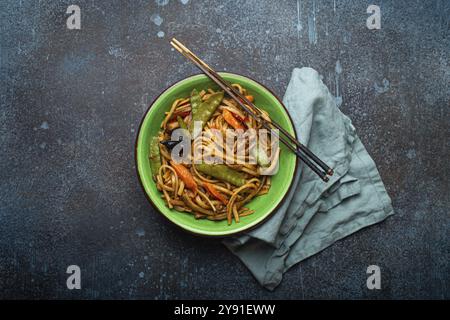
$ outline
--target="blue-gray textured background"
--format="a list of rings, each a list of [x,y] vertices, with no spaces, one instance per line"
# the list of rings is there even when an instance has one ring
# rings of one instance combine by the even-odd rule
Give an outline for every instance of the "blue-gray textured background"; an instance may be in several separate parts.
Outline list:
[[[207,1],[194,0],[102,1],[92,0],[48,1],[2,0],[0,4],[0,147],[0,298],[7,298],[445,298],[449,298],[449,168],[450,1],[391,0]],[[274,293],[261,288],[242,264],[217,241],[194,237],[169,225],[147,202],[136,177],[134,163],[134,142],[140,120],[151,101],[171,83],[198,71],[170,47],[168,41],[174,35],[217,69],[245,74],[265,84],[282,97],[293,67],[310,66],[319,71],[332,92],[342,100],[341,108],[353,121],[362,140],[377,163],[397,214],[381,224],[360,231],[291,269],[278,289]],[[380,265],[382,272],[382,290],[372,292],[366,288],[366,267],[372,264]],[[82,289],[70,291],[66,288],[66,267],[71,264],[80,265],[82,272]],[[65,10],[71,3],[81,6],[82,30],[67,30]],[[366,9],[370,3],[381,5],[382,30],[368,30]]]

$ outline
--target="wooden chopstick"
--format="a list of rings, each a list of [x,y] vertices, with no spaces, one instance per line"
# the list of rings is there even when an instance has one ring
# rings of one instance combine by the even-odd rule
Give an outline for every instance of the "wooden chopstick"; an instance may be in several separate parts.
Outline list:
[[[197,57],[194,54],[175,39],[171,41],[172,46],[187,58],[195,64],[209,77],[215,82],[229,95],[250,115],[258,121],[267,129],[271,129],[266,120],[261,117],[259,109],[255,106],[236,90],[231,86],[207,65]],[[323,171],[315,166],[308,158],[295,148],[281,136],[279,136],[280,140],[316,173],[325,181],[330,180],[327,176],[327,171]],[[245,101],[255,109],[259,114],[255,115],[252,110],[239,100],[239,98]],[[285,132],[285,130],[275,123],[270,123],[283,132]],[[295,141],[297,140],[291,136],[286,131],[286,136]]]
[[[297,149],[292,146],[289,142],[284,139],[284,137],[277,135],[280,140],[306,164],[323,180],[327,182],[329,179],[326,173],[319,168],[314,165],[310,160]],[[203,66],[198,66],[202,71],[215,82],[231,97],[239,103],[245,110],[250,109],[246,105],[242,106],[240,101],[234,96],[235,92],[231,91],[229,87],[225,84],[221,82],[219,84],[218,80],[214,74],[210,74],[208,70],[204,70]],[[258,121],[261,121],[260,115],[255,115],[249,110],[248,113]],[[262,120],[262,124],[266,129],[270,130],[271,128],[267,124],[263,118]]]
[[[186,47],[176,39],[174,37],[171,43],[175,48],[174,44],[179,47],[178,51],[179,51],[189,59],[191,60],[193,59],[199,64],[203,65],[208,71],[216,76],[216,79],[220,81],[232,89],[237,96],[251,106],[258,112],[259,112],[258,108],[251,103],[245,96],[240,94],[240,92],[236,90],[231,86],[222,78],[208,65],[199,58]],[[329,175],[333,175],[333,170],[329,167],[306,147],[289,134],[286,130],[273,121],[270,125],[275,127],[281,131],[291,142],[295,144],[307,155],[316,163]],[[249,110],[243,106],[247,113],[252,114],[252,110]],[[187,53],[188,55],[183,54],[183,51]],[[262,119],[255,119],[260,121]],[[266,121],[262,118],[263,122]],[[239,104],[242,106],[242,103]]]
[[[242,94],[228,83],[216,72],[187,48],[177,40],[174,37],[171,42],[171,45],[184,56],[193,63],[218,85],[232,98],[251,116],[257,121],[261,123],[265,128],[270,130],[274,127],[281,131],[289,140],[289,142],[283,137],[278,135],[278,138],[306,164],[310,168],[325,181],[329,180],[328,175],[333,175],[333,170],[330,168],[316,156],[305,146],[298,141],[283,128],[275,122],[269,122],[262,118],[260,110]],[[309,156],[319,167],[318,167],[305,156]],[[291,143],[294,143],[300,150],[292,146]],[[248,106],[252,108],[251,110]]]

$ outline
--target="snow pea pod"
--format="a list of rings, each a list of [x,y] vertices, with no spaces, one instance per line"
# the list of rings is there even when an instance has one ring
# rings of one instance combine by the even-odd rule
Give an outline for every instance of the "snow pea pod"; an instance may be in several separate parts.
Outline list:
[[[202,99],[200,95],[196,89],[193,89],[191,93],[190,99],[192,114],[193,115],[195,114],[199,106],[202,102]]]
[[[154,136],[151,140],[149,155],[150,166],[152,173],[153,177],[157,175],[161,166],[161,162],[159,145],[159,141],[158,137]]]
[[[198,171],[211,176],[218,179],[228,182],[236,186],[241,186],[246,183],[244,174],[240,172],[230,168],[223,164],[208,164],[203,163],[195,165],[195,166]]]
[[[192,118],[189,130],[194,139],[195,138],[194,133],[194,126],[196,121],[201,122],[201,127],[203,127],[213,114],[221,102],[224,96],[224,91],[218,92],[212,94],[204,101],[197,107],[196,111],[192,113]],[[200,133],[199,131],[197,135]]]

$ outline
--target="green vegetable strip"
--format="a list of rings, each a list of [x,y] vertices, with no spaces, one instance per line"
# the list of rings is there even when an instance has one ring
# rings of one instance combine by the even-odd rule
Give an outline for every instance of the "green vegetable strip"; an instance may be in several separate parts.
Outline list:
[[[193,116],[196,112],[199,106],[202,102],[202,99],[200,95],[196,89],[193,89],[191,93],[190,101],[191,105],[192,113]]]
[[[151,140],[149,156],[150,165],[152,173],[153,176],[157,175],[161,166],[161,162],[159,145],[159,141],[158,137],[154,136]]]
[[[224,91],[212,94],[204,101],[199,105],[195,112],[192,113],[192,118],[189,130],[192,136],[194,129],[194,125],[196,121],[200,121],[202,124],[202,128],[210,118],[213,114],[221,102],[224,96]]]
[[[223,164],[205,164],[203,163],[195,165],[196,169],[200,172],[209,175],[213,177],[230,183],[236,186],[243,186],[246,182],[244,174],[238,171],[234,170]]]
[[[188,129],[187,128],[186,124],[180,116],[177,116],[177,120],[180,127],[180,128],[184,129]]]

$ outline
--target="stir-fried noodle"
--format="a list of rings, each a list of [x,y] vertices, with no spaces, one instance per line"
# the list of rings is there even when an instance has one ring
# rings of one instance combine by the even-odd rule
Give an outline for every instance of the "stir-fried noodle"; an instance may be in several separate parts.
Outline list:
[[[233,219],[237,222],[243,217],[254,212],[244,206],[255,197],[268,193],[271,183],[271,177],[260,172],[263,166],[268,166],[267,160],[270,153],[273,164],[278,161],[279,153],[279,148],[270,143],[270,139],[262,151],[263,155],[254,152],[247,140],[240,146],[235,141],[228,150],[223,139],[219,139],[217,133],[225,137],[229,129],[233,129],[243,132],[253,129],[257,134],[262,128],[258,122],[245,114],[234,100],[226,96],[222,92],[209,90],[198,92],[194,90],[191,96],[174,101],[170,109],[166,114],[161,126],[159,134],[152,142],[150,149],[150,162],[158,190],[162,192],[162,196],[168,207],[178,211],[191,213],[198,219],[207,219],[217,221],[226,219],[230,225]],[[189,141],[190,145],[189,163],[177,163],[173,157],[171,148],[162,142],[171,140],[172,133],[175,129],[182,128],[192,132],[193,121],[202,121],[202,133]],[[222,164],[207,164],[197,161],[199,153],[203,157],[208,156],[222,159]],[[249,95],[246,89],[237,84],[232,84],[242,94],[253,100],[253,96]],[[261,109],[264,118],[270,121],[269,115]],[[237,152],[239,147],[242,152]]]

